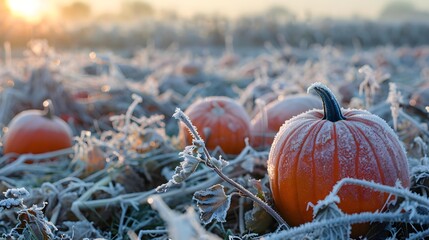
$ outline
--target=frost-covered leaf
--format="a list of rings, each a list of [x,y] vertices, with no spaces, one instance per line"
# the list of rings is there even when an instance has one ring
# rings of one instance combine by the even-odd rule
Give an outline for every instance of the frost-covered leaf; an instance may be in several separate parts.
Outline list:
[[[265,201],[266,199],[266,193],[269,192],[269,188],[266,185],[266,184],[268,180],[267,175],[264,179],[260,180],[253,179],[249,179],[249,183],[251,187],[255,190],[256,190],[255,194],[260,198]]]
[[[176,167],[175,171],[172,177],[167,183],[162,185],[157,188],[157,192],[163,192],[167,191],[168,188],[176,184],[179,184],[186,180],[197,168],[201,159],[193,155],[194,148],[191,147],[193,146],[187,146],[184,151],[179,154],[180,156],[184,158],[182,162],[180,162],[180,165]],[[195,155],[199,156],[199,153]]]
[[[41,207],[34,205],[30,208],[21,209],[18,213],[18,224],[12,229],[11,234],[12,236],[17,235],[23,236],[25,240],[26,239],[54,239],[54,235],[52,230],[58,230],[53,224],[46,220],[44,216],[43,211],[47,203],[43,203],[45,204]]]
[[[4,193],[5,197],[10,198],[24,198],[30,196],[30,193],[24,188],[19,188],[15,189],[9,189],[5,192]]]
[[[178,184],[182,182],[188,178],[196,169],[198,167],[199,161],[196,157],[195,157],[191,155],[186,154],[182,155],[185,158],[175,170],[175,173],[172,178],[173,183]]]
[[[242,168],[251,173],[252,172],[254,171],[255,164],[256,158],[251,156],[248,156],[240,165]]]
[[[73,236],[72,240],[73,239],[91,239],[102,238],[102,236],[96,228],[95,228],[93,223],[88,221],[67,221],[63,222],[64,227],[63,231],[59,232],[64,236]]]
[[[211,162],[216,168],[221,169],[222,169],[228,165],[228,162],[221,158],[223,157],[221,156],[220,155],[218,159],[213,157],[211,158]]]
[[[319,200],[313,208],[313,214],[315,222],[322,222],[327,220],[332,219],[338,218],[344,216],[343,212],[338,208],[337,204],[340,200],[338,196],[334,195],[329,195],[323,200]],[[320,239],[348,239],[350,235],[351,231],[351,225],[345,221],[344,224],[339,226],[331,227],[333,226],[323,227],[317,230],[313,233],[315,238]]]
[[[160,196],[154,195],[147,200],[151,204],[152,208],[158,211],[161,217],[166,223],[169,237],[172,239],[185,240],[219,240],[220,238],[215,235],[211,233],[206,231],[200,224],[193,208],[191,207],[188,208],[185,214],[182,214],[174,211],[167,206]]]
[[[271,215],[257,204],[253,201],[253,208],[245,213],[245,221],[246,227],[249,231],[260,233],[264,233],[274,225],[274,220]],[[269,194],[270,196],[270,190],[268,186],[267,187],[268,182],[268,178],[266,175],[262,180],[248,179],[248,184],[252,187],[251,191],[259,198],[266,202],[268,199],[271,200]]]
[[[4,209],[8,209],[16,207],[26,207],[23,203],[23,198],[29,197],[30,193],[24,188],[12,188],[14,189],[9,189],[5,192],[3,193],[6,198],[7,199],[0,200],[0,212],[4,210]]]
[[[245,224],[248,231],[259,233],[263,233],[270,229],[274,224],[275,226],[274,220],[270,214],[265,210],[261,208],[258,204],[254,203],[253,204],[253,208],[249,211],[245,213]]]
[[[22,206],[22,199],[6,198],[8,199],[1,200],[0,203],[0,212],[4,210],[5,209],[9,209],[14,207],[18,207]]]
[[[201,221],[205,224],[209,223],[215,219],[220,222],[225,222],[227,211],[230,207],[231,197],[230,195],[227,196],[224,191],[224,186],[217,184],[207,189],[195,192],[193,199],[196,200],[200,213],[200,217]]]
[[[400,91],[398,91],[395,83],[389,83],[389,93],[387,101],[389,102],[391,106],[390,107],[393,121],[394,129],[397,130],[398,128],[398,120],[400,109],[400,104],[402,101],[402,95]]]
[[[359,95],[361,95],[365,92],[365,98],[366,106],[367,108],[371,106],[373,101],[373,97],[377,92],[380,88],[380,86],[377,80],[375,71],[368,65],[363,65],[358,71],[359,73],[364,74],[365,78],[364,79],[359,86]]]

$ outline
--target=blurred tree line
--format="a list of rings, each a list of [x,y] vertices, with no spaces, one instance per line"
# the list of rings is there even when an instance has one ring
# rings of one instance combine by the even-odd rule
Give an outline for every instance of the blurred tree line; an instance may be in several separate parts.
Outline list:
[[[0,43],[8,41],[12,43],[12,47],[25,47],[29,40],[35,38],[46,38],[52,46],[59,48],[107,48],[114,49],[143,47],[152,42],[157,47],[164,48],[176,43],[181,46],[224,47],[226,35],[233,37],[235,46],[258,47],[263,47],[266,42],[277,43],[281,40],[292,46],[307,46],[311,44],[324,44],[328,43],[345,46],[351,46],[358,43],[365,47],[389,44],[394,45],[414,45],[429,44],[429,14],[417,9],[409,2],[389,2],[381,12],[378,20],[353,19],[346,21],[341,21],[333,19],[314,19],[310,16],[303,20],[298,20],[295,14],[286,8],[279,6],[274,6],[259,14],[242,16],[234,21],[220,15],[197,15],[190,19],[180,18],[175,12],[164,12],[155,9],[149,4],[143,1],[135,0],[124,1],[117,12],[97,15],[88,3],[81,1],[77,1],[59,7],[60,19],[54,21],[43,19],[37,23],[28,23],[21,19],[17,19],[12,16],[5,0],[0,0]]]
[[[145,17],[152,16],[155,12],[151,5],[145,2],[141,1],[126,1],[121,4],[120,12],[114,13],[105,13],[98,17],[103,19],[108,18],[111,20],[130,20]],[[61,16],[67,20],[75,21],[79,21],[85,19],[91,19],[92,10],[90,5],[86,3],[80,1],[76,1],[68,5],[60,7]]]

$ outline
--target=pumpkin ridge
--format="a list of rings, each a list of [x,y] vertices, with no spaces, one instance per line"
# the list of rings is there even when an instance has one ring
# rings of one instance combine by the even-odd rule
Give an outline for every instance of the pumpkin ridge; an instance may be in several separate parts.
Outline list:
[[[340,165],[339,160],[340,162],[338,155],[339,155],[338,152],[337,134],[336,124],[333,124],[333,128],[332,128],[333,133],[332,133],[334,141],[334,148],[333,159],[334,157],[333,166],[334,171],[333,178],[337,180],[338,182],[339,178],[339,167]]]
[[[283,142],[279,149],[282,149],[287,143],[291,138],[290,136],[303,128],[307,125],[307,121],[309,120],[306,120],[306,122],[304,122],[297,127],[295,128],[281,140],[283,140],[282,142]],[[279,130],[279,132],[275,135],[285,135],[284,132],[283,130],[282,132],[283,127],[286,123],[282,125],[282,126]],[[276,142],[280,141],[280,139],[277,138],[273,143],[271,148],[275,147],[278,144],[273,144]],[[288,121],[288,125],[292,123],[293,122]],[[286,140],[288,141],[285,141]]]
[[[355,128],[349,124],[344,124],[345,128],[349,130],[356,146],[356,152],[355,159],[359,159],[360,157],[360,143],[355,136],[356,133],[357,135],[357,130],[353,129]],[[355,171],[353,176],[356,176],[356,178],[361,179],[361,177],[359,173],[360,161],[354,161],[355,165]],[[363,194],[361,189],[357,188],[357,195],[358,199],[362,199],[363,195]],[[360,201],[356,201],[356,206],[357,204],[358,209],[362,209],[362,205]]]
[[[398,161],[398,157],[397,154],[393,153],[390,150],[388,151],[390,155],[393,155],[392,159],[393,161],[393,165],[395,169],[396,175],[397,173],[396,177],[397,179],[402,179],[403,177],[403,173],[404,173],[403,169],[408,169],[408,165],[406,164],[403,165],[405,166],[399,166],[402,164]],[[389,136],[390,144],[394,144],[398,149],[403,148],[403,145],[399,144],[395,144],[394,137],[396,136]],[[409,183],[410,175],[408,174],[405,176],[407,181],[406,186],[407,186],[411,185]],[[405,183],[401,180],[401,184],[403,184]],[[408,159],[406,156],[405,157]],[[404,151],[405,153],[405,150]]]
[[[273,194],[277,195],[281,195],[280,185],[277,177],[282,175],[281,170],[282,169],[280,166],[282,157],[270,158],[269,156],[269,159],[273,159],[273,165],[275,166],[274,169],[276,169],[277,173],[272,177],[274,177],[272,182],[275,183],[275,187],[275,189],[272,189]],[[305,127],[307,123],[303,123],[296,128],[292,129],[291,133],[287,134],[287,135],[282,133],[285,132],[280,130],[278,134],[283,135],[286,137],[282,138],[282,143],[279,149],[284,149],[285,145],[290,143],[290,140],[293,139],[294,135],[299,131]],[[278,145],[273,142],[273,144],[271,148],[274,148]],[[274,152],[276,151],[270,150],[270,152]],[[278,138],[274,139],[278,141]],[[282,156],[285,153],[281,153]],[[273,188],[274,186],[270,186]],[[270,165],[272,164],[267,164]]]
[[[370,145],[371,149],[374,154],[375,161],[377,164],[378,171],[380,174],[380,176],[382,183],[385,183],[387,179],[385,178],[384,173],[382,170],[383,168],[380,163],[381,160],[380,159],[378,156],[377,151],[371,143]],[[380,137],[376,131],[373,131],[373,134],[379,138],[382,142],[384,139]],[[385,161],[388,162],[395,162],[395,161],[390,154],[390,151],[388,151],[389,155],[390,161]],[[369,141],[369,138],[366,136],[364,136],[367,141]]]
[[[367,141],[369,146],[371,150],[377,166],[377,173],[380,174],[380,182],[377,182],[383,184],[387,184],[387,179],[385,179],[385,176],[381,170],[383,170],[382,169],[380,165],[380,161],[377,155],[377,151],[374,148],[370,143],[370,141],[366,135],[367,133],[363,132],[362,130],[357,128],[357,131],[359,131],[363,138]],[[376,182],[375,180],[371,179],[362,179],[365,180],[370,180]],[[360,192],[363,190],[359,190]],[[375,133],[375,132],[376,131],[372,132]],[[362,209],[359,210],[362,211]],[[382,194],[384,193],[379,193]]]
[[[233,123],[237,125],[235,130],[232,131],[236,132],[239,131],[241,129],[249,128],[248,129],[249,134],[247,134],[247,138],[250,138],[250,125],[246,124],[246,122],[242,119],[238,118],[235,116],[230,115],[229,118],[225,119],[225,121],[227,121],[225,125],[226,126],[232,130],[229,124]],[[237,138],[237,134],[234,134],[232,138],[236,140],[234,141],[245,141],[245,139],[241,140],[242,139]],[[247,122],[250,123],[250,119],[249,118]],[[227,134],[224,135],[227,136]]]
[[[393,145],[398,148],[404,148],[402,147],[404,146],[395,144],[398,140],[399,139],[392,139],[397,135],[387,134],[383,134],[386,136],[381,136],[378,132],[374,131],[374,132],[379,138],[384,140],[387,135],[387,140],[384,141],[385,142],[385,145],[389,144],[391,146]],[[396,178],[398,179],[400,178],[399,174],[401,171],[401,167],[400,167],[398,162],[394,153],[391,152],[391,149],[388,149],[387,153],[388,152],[391,159],[391,162],[393,162],[393,167],[395,168]],[[371,123],[372,124],[378,124],[377,122],[371,121],[365,120],[367,121],[358,121],[361,123],[369,127]],[[387,144],[385,141],[389,141]]]
[[[357,126],[353,126],[356,130],[365,140],[367,142],[372,154],[373,154],[374,159],[377,166],[377,171],[376,171],[380,176],[380,181],[378,182],[377,180],[373,179],[367,179],[361,178],[359,179],[369,180],[383,184],[388,184],[388,178],[387,180],[383,171],[382,172],[383,168],[380,162],[380,158],[376,155],[378,155],[377,149],[376,151],[374,147],[371,143],[370,145],[370,140],[367,136],[368,133],[365,132],[358,127]],[[380,140],[384,140],[377,133],[376,131],[372,131],[371,134],[375,134]],[[386,160],[386,163],[391,163],[394,159],[391,158],[390,153],[389,155],[389,159]],[[355,121],[354,123],[359,125],[360,124],[364,124],[360,121]],[[360,193],[364,190],[361,188]],[[377,201],[377,198],[372,200]],[[383,143],[387,145],[384,141]],[[380,193],[378,194],[382,194],[384,193]],[[391,166],[386,166],[389,167]],[[397,178],[397,173],[396,176]],[[384,195],[379,195],[382,196]]]
[[[374,158],[375,158],[377,167],[377,172],[380,172],[381,167],[380,165],[379,158],[375,155],[377,155],[377,152],[372,145],[372,144],[369,143],[371,142],[370,140],[367,136],[368,133],[361,130],[362,129],[357,128],[356,129],[362,137],[363,138],[368,142],[368,145],[370,148]],[[381,177],[381,182],[379,183],[383,183],[385,182],[384,175],[383,173]],[[378,135],[377,134],[374,130],[372,133],[376,135]],[[365,180],[369,180],[367,179],[362,179]]]
[[[401,170],[400,170],[398,165],[397,167],[397,161],[394,153],[392,153],[391,149],[388,149],[387,152],[390,159],[386,159],[384,162],[384,169],[386,169],[386,163],[389,164],[387,167],[393,167],[395,171],[394,170],[395,175],[395,179],[399,179],[400,178],[399,174]],[[395,146],[394,142],[390,139],[386,139],[385,137],[380,135],[378,131],[373,131],[372,134],[382,141],[382,142],[384,146],[388,145],[390,146],[401,147],[399,146]],[[379,163],[379,162],[378,158],[376,161],[377,163],[378,169],[382,176],[382,183],[386,184],[388,181],[388,179],[385,179],[385,177],[381,170],[383,169],[383,164]],[[367,123],[364,121],[356,121],[357,124],[361,124],[370,127],[369,123]],[[377,150],[373,150],[373,154],[377,154]],[[369,139],[365,136],[367,141]],[[362,130],[360,134],[363,134]],[[373,148],[372,145],[371,148]],[[378,123],[373,123],[376,124]]]
[[[275,174],[276,192],[278,194],[280,194],[280,186],[278,183],[278,176],[281,176],[281,167],[279,167],[280,165],[280,161],[281,157],[274,159],[274,163],[276,167],[277,171],[277,174]],[[293,131],[286,136],[285,137],[280,149],[282,149],[284,148],[286,144],[288,144],[295,134],[297,132],[306,126],[306,124],[303,124],[298,127],[294,129],[293,130]],[[274,143],[272,146],[276,146]],[[281,154],[284,155],[284,153]]]
[[[315,175],[316,173],[316,167],[315,160],[314,162],[316,149],[317,148],[313,147],[311,155],[313,159],[312,164],[312,170]],[[316,177],[314,177],[313,180],[313,185],[315,189],[314,188],[313,195],[313,199],[317,199],[317,196],[316,191],[319,191],[316,188],[317,184],[316,183]],[[318,138],[318,136],[323,126],[326,122],[321,122],[322,124],[320,125],[322,125],[318,131],[315,135],[313,145],[314,146],[315,146]],[[315,204],[317,203],[312,203]]]
[[[301,198],[300,193],[302,193],[299,188],[300,183],[296,180],[300,178],[299,177],[298,175],[300,171],[298,171],[301,160],[303,157],[301,155],[310,138],[306,138],[304,142],[302,144],[303,147],[300,148],[299,152],[295,155],[296,163],[294,171],[295,177],[294,176],[295,182],[295,192],[297,196],[298,200],[299,199]],[[301,202],[303,201],[296,201],[298,212],[299,210],[301,221],[299,222],[304,222],[304,215],[305,217],[307,211],[306,210],[309,203],[310,202],[304,203]],[[318,130],[316,135],[319,133],[323,126],[324,126],[325,122],[321,121],[316,121],[308,128],[307,132],[313,132],[320,123],[320,126]],[[300,205],[305,204],[304,208],[300,208],[303,207]],[[301,209],[304,209],[304,212],[301,212]]]

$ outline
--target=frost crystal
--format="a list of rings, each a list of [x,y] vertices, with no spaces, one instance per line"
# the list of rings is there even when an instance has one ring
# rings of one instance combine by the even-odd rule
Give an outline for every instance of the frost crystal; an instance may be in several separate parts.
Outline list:
[[[192,125],[191,121],[187,115],[179,108],[176,108],[175,112],[173,115],[174,118],[178,120],[184,122],[182,123],[186,124],[189,129],[191,134],[192,134],[194,140],[195,139],[201,139],[201,138],[196,131],[191,131],[192,129],[195,130],[196,128],[196,127]]]
[[[387,102],[389,102],[391,106],[391,108],[390,106],[393,122],[395,131],[397,130],[398,124],[398,120],[400,109],[400,104],[402,100],[402,94],[398,91],[395,83],[389,83],[389,96],[388,94]]]
[[[179,184],[186,180],[197,168],[199,164],[202,160],[200,158],[200,153],[198,153],[198,148],[192,145],[193,146],[186,146],[184,151],[180,152],[179,154],[183,159],[179,166],[176,167],[173,175],[169,181],[165,184],[162,185],[157,188],[157,192],[163,192],[167,191],[168,188],[176,184]]]
[[[21,199],[17,199],[9,198],[0,201],[0,212],[4,210],[5,209],[9,209],[13,207],[18,207],[22,204],[22,200]]]
[[[30,196],[30,193],[24,188],[19,188],[15,189],[9,189],[5,192],[4,193],[5,197],[10,198],[24,198]]]
[[[374,71],[370,66],[366,65],[365,65],[359,69],[359,73],[361,73],[365,75],[365,77],[359,87],[359,93],[361,96],[364,92],[365,93],[365,97],[366,105],[367,108],[371,106],[372,105],[373,97],[376,94],[380,87],[379,83],[377,82],[376,75]]]
[[[16,189],[9,189],[5,192],[3,192],[3,193],[6,198],[7,199],[0,200],[0,212],[4,210],[5,209],[9,209],[15,207],[20,207],[24,206],[23,203],[23,198],[30,196],[30,193],[24,188],[20,188]]]

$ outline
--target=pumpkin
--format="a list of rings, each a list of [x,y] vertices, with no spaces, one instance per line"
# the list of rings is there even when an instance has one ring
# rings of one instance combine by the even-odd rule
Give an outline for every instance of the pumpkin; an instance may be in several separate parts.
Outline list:
[[[179,66],[177,70],[178,72],[178,73],[182,74],[186,76],[193,76],[198,75],[201,71],[201,67],[199,64],[190,62],[188,62]]]
[[[22,111],[14,117],[8,125],[8,129],[3,138],[4,154],[11,153],[23,154],[28,153],[39,154],[72,147],[72,131],[65,121],[56,116],[53,115],[52,103],[46,100],[43,104],[45,108],[43,111],[34,109]]]
[[[312,95],[307,95],[299,94],[297,95],[293,95],[270,103],[266,105],[265,110],[261,111],[255,115],[251,122],[251,145],[256,148],[265,148],[271,146],[275,135],[279,130],[285,121],[299,114],[314,108],[323,108],[318,98]]]
[[[185,112],[197,129],[200,135],[205,141],[207,149],[212,150],[219,146],[226,154],[239,154],[245,146],[245,138],[250,137],[250,118],[242,105],[239,104],[230,98],[221,96],[214,96],[205,98],[190,105]],[[192,137],[185,125],[182,123],[180,124],[179,139],[188,145],[192,144]]]
[[[312,110],[301,114],[285,122],[277,134],[271,147],[267,164],[269,179],[275,205],[282,217],[290,224],[295,226],[312,220],[312,209],[307,207],[309,203],[315,204],[327,196],[336,182],[343,178],[347,177],[368,180],[393,187],[398,179],[403,187],[410,187],[407,158],[404,149],[397,136],[384,120],[364,110],[348,109],[341,109],[335,97],[327,87],[319,83],[315,83],[309,87],[308,91],[314,91],[322,98],[323,110]],[[347,185],[339,191],[340,202],[338,206],[344,213],[373,212],[382,209],[388,197],[385,193],[358,186]],[[365,234],[369,228],[369,224],[352,225],[352,235]]]
[[[424,110],[426,106],[429,106],[429,87],[427,86],[422,86],[424,87],[420,88],[414,92],[411,96],[409,103],[411,106],[419,108]]]

